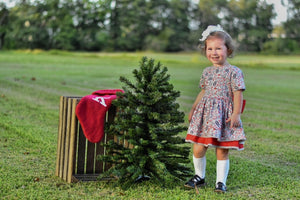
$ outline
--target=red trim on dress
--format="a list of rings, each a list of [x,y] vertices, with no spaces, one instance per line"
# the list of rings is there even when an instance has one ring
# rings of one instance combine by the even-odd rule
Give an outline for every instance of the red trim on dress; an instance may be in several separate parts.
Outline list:
[[[187,141],[191,141],[195,143],[199,143],[205,145],[209,145],[218,147],[223,148],[232,148],[241,150],[244,149],[244,144],[240,142],[243,142],[241,141],[223,141],[221,142],[216,139],[218,138],[208,138],[200,137],[188,134],[186,138]]]

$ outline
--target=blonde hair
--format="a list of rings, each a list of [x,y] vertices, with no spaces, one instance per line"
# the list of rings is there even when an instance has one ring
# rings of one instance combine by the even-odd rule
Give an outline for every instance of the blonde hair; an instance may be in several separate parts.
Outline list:
[[[227,49],[227,56],[230,58],[232,58],[235,50],[235,45],[234,47],[233,41],[231,37],[228,33],[220,31],[214,31],[216,32],[211,32],[208,37],[204,40],[203,44],[200,44],[199,46],[201,50],[202,54],[206,56],[206,50],[207,46],[206,44],[207,40],[213,38],[211,37],[215,37],[223,40]]]

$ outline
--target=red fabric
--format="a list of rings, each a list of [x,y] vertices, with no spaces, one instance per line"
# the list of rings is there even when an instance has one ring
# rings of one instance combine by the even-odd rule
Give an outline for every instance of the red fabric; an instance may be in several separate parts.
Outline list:
[[[216,139],[218,138],[207,138],[199,137],[192,135],[188,134],[186,138],[186,140],[205,145],[209,145],[222,148],[231,148],[235,149],[242,150],[244,149],[244,145],[243,142],[239,141],[223,141],[221,142]]]
[[[76,115],[81,125],[84,134],[89,141],[93,143],[97,143],[100,142],[104,135],[104,127],[105,123],[106,113],[110,107],[113,100],[117,98],[116,92],[124,92],[123,90],[117,89],[111,89],[109,90],[99,90],[92,93],[92,95],[88,95],[82,98],[76,107]]]
[[[243,100],[242,109],[241,113],[243,113],[246,103],[246,100]]]

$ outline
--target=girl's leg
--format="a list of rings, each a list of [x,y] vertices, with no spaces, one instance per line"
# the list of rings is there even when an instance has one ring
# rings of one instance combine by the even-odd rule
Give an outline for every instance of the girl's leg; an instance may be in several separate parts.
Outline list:
[[[196,188],[196,190],[198,190],[197,187],[201,187],[205,185],[205,177],[206,163],[206,159],[205,155],[207,148],[207,147],[198,144],[194,144],[193,147],[193,160],[195,171],[195,176],[191,178],[188,182],[185,183],[185,186],[189,188]]]
[[[216,147],[216,152],[217,160],[228,160],[229,158],[229,149],[217,148]]]
[[[218,184],[220,182],[224,184],[225,187],[227,179],[227,178],[229,170],[229,151],[228,149],[216,148],[217,164],[216,169],[217,167],[217,173],[216,184]],[[226,192],[226,187],[225,190]]]
[[[203,179],[205,178],[206,166],[206,156],[205,156],[207,149],[207,147],[198,144],[194,144],[193,147],[193,161],[195,170],[195,174],[199,176],[202,180]]]

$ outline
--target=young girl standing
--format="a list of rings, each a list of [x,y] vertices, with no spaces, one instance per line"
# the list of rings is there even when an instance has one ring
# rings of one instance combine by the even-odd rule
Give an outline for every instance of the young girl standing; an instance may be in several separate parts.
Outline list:
[[[203,32],[201,42],[203,42],[203,51],[208,59],[213,65],[204,69],[200,82],[201,91],[198,95],[193,105],[188,118],[190,123],[186,139],[187,142],[193,143],[193,160],[195,171],[195,176],[184,185],[191,188],[205,186],[206,158],[206,152],[209,146],[216,148],[216,155],[217,159],[216,170],[216,192],[226,192],[226,182],[229,170],[229,149],[243,150],[244,141],[246,140],[241,120],[241,116],[243,100],[243,95],[242,93],[245,89],[243,74],[239,68],[228,63],[227,58],[233,55],[234,48],[232,40],[229,34],[223,30],[221,26],[210,26]]]

